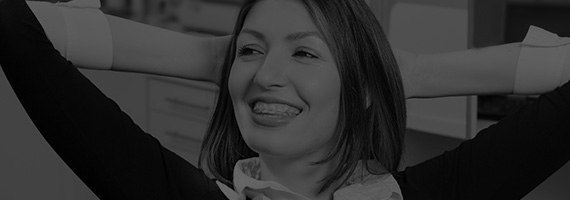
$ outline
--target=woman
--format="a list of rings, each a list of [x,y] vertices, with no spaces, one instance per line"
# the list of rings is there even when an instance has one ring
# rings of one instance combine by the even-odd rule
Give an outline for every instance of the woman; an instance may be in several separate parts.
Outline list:
[[[209,168],[218,180],[231,185],[233,167],[238,160],[259,156],[249,161],[249,165],[259,165],[258,174],[262,180],[275,181],[311,199],[330,199],[334,191],[351,178],[349,174],[356,168],[360,160],[370,159],[370,163],[364,162],[361,166],[377,173],[396,172],[400,161],[405,123],[404,92],[395,60],[379,26],[371,12],[365,13],[366,4],[362,1],[247,1],[244,5],[234,31],[234,35],[222,74],[220,93],[213,120],[204,142],[204,152]],[[342,13],[360,13],[354,15]],[[383,166],[375,169],[371,166]]]
[[[207,198],[218,199],[241,197],[302,198],[330,199],[356,196],[373,192],[379,199],[430,199],[520,198],[570,159],[569,149],[564,147],[569,140],[567,122],[570,113],[568,84],[542,97],[534,104],[479,134],[476,139],[465,142],[457,149],[397,173],[400,140],[403,129],[403,90],[390,51],[377,23],[363,21],[374,18],[361,1],[310,1],[305,4],[300,1],[252,1],[243,9],[222,74],[220,96],[213,122],[205,142],[206,153],[218,153],[223,159],[204,155],[217,179],[229,185],[233,183],[238,194],[233,194],[221,184],[215,184],[201,172],[161,146],[156,140],[145,134],[111,101],[105,97],[55,51],[43,33],[42,28],[22,1],[1,1],[0,63],[17,95],[41,133],[64,160],[100,198],[149,199]],[[279,181],[279,185],[263,182],[245,183],[240,191],[236,177],[245,174],[255,179]],[[339,20],[343,27],[356,27],[347,31],[348,36],[340,37],[326,30]],[[340,51],[351,39],[361,43],[370,44],[360,40],[368,40],[377,45],[364,45],[368,50],[353,47],[352,52]],[[335,17],[326,6],[362,11]],[[270,189],[257,189],[256,184],[268,184]],[[251,157],[258,153],[259,159],[237,161]],[[352,148],[360,151],[357,156],[351,155]],[[372,23],[371,27],[357,27],[366,23]],[[367,77],[373,73],[385,78]],[[528,164],[526,158],[537,162]],[[269,105],[276,102],[288,105]],[[365,119],[360,113],[370,114]],[[274,21],[282,22],[276,28]],[[302,187],[297,187],[299,181],[303,181]],[[290,21],[283,17],[296,18]]]

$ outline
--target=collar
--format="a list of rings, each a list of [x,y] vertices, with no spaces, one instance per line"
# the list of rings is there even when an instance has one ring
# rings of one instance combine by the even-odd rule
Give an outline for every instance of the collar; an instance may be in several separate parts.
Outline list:
[[[244,200],[248,197],[256,197],[253,199],[262,199],[264,200],[279,199],[309,200],[309,198],[290,190],[286,187],[274,181],[263,181],[259,180],[260,176],[260,169],[259,158],[255,157],[238,161],[235,166],[233,176],[234,190],[218,181],[216,183],[228,199],[233,200]],[[359,165],[347,182],[339,189],[333,193],[333,200],[402,200],[403,198],[399,186],[393,176],[389,173],[380,175],[371,174],[361,168],[359,162]]]

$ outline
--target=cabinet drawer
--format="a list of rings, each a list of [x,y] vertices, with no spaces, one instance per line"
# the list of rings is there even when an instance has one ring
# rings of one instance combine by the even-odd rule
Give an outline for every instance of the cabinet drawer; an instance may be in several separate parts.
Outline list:
[[[162,145],[193,164],[197,164],[203,136],[207,128],[207,125],[213,110],[216,89],[215,85],[201,82],[162,78],[150,77],[147,80],[148,95],[147,98],[147,131],[161,141]]]
[[[164,143],[173,144],[190,142],[201,143],[204,133],[207,127],[207,120],[203,120],[187,118],[175,117],[170,115],[157,112],[152,112],[149,116],[150,123],[149,126],[149,131],[158,138]]]

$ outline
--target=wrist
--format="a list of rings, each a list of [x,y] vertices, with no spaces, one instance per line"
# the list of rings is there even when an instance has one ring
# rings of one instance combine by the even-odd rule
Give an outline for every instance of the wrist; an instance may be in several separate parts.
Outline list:
[[[49,38],[59,52],[65,57],[76,65],[87,68],[96,69],[111,69],[113,57],[113,49],[112,38],[109,24],[105,16],[99,9],[99,1],[86,1],[87,4],[81,3],[74,1],[67,3],[56,3],[27,1],[29,6],[37,17]]]
[[[531,26],[527,35],[523,41],[518,61],[516,72],[514,94],[537,94],[552,90],[566,82],[564,71],[570,71],[564,69],[567,64],[566,62],[570,48],[570,40],[566,38],[561,38],[557,35],[546,31],[537,27]]]

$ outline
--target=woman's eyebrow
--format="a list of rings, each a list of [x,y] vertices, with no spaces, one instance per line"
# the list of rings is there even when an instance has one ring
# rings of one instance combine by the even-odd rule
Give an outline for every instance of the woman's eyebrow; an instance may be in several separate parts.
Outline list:
[[[323,40],[323,38],[319,32],[311,31],[303,31],[305,32],[300,32],[292,33],[286,36],[284,40],[288,42],[289,42],[302,39],[310,36],[314,36],[319,38],[319,39]],[[249,34],[260,40],[265,41],[266,41],[266,38],[264,34],[258,31],[250,29],[244,28],[240,33],[240,34],[245,33]]]
[[[249,29],[245,29],[246,28],[242,29],[242,30],[238,36],[244,33],[250,34],[251,35],[260,40],[265,41],[266,41],[265,36],[261,33],[255,30]]]
[[[320,33],[312,31],[308,31],[306,32],[300,32],[289,34],[290,35],[286,36],[285,41],[289,42],[302,39],[303,38],[311,36],[317,37],[322,40],[324,40],[323,39],[320,34]]]

